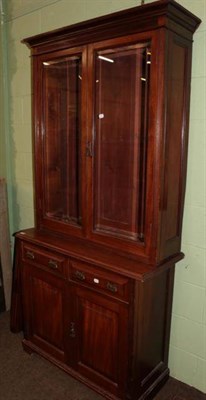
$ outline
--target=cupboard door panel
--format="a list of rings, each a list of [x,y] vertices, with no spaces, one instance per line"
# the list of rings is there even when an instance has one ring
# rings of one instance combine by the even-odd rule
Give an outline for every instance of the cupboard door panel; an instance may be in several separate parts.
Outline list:
[[[44,54],[33,60],[34,80],[34,88],[39,87],[34,92],[34,112],[36,116],[35,131],[36,138],[35,145],[35,171],[37,224],[38,228],[46,228],[58,232],[80,236],[84,235],[86,209],[85,204],[86,194],[85,181],[81,178],[85,170],[85,157],[82,156],[86,145],[86,123],[85,125],[87,96],[86,48],[83,46],[76,48]]]
[[[81,56],[77,55],[58,59],[54,59],[43,62],[43,93],[44,103],[43,107],[44,125],[44,141],[45,171],[44,182],[45,204],[45,214],[49,217],[59,219],[79,225],[81,225],[81,208],[80,199],[81,195],[80,158],[80,148],[81,132],[80,128],[81,122],[81,73],[82,65]]]
[[[81,320],[81,352],[82,358],[81,362],[91,368],[112,380],[117,381],[116,371],[113,360],[117,359],[117,343],[116,343],[118,335],[118,317],[115,312],[104,308],[85,299],[81,299],[81,302],[79,303]],[[102,344],[104,339],[104,345]]]
[[[113,49],[100,50],[96,52],[95,69],[95,128],[94,193],[95,214],[94,227],[96,231],[136,240],[140,238],[143,233],[145,176],[145,156],[147,108],[147,93],[149,86],[149,63],[150,51],[148,46],[144,44],[126,46]]]
[[[128,308],[123,304],[116,302],[111,299],[107,299],[86,289],[76,288],[75,301],[75,308],[77,331],[77,352],[76,367],[78,371],[91,380],[115,394],[120,393],[125,385],[127,372],[127,352],[121,351],[128,346]]]
[[[24,266],[23,277],[24,305],[24,311],[27,323],[26,330],[26,338],[45,351],[63,362],[64,359],[64,312],[65,294],[64,281],[51,274],[49,274],[44,271],[40,270],[35,267],[28,266]]]
[[[44,340],[48,341],[53,345],[61,349],[62,349],[63,340],[62,321],[62,294],[60,290],[49,283],[46,282],[38,277],[32,277],[31,280],[32,302],[32,317],[33,335],[34,335]],[[44,316],[42,319],[42,315]]]

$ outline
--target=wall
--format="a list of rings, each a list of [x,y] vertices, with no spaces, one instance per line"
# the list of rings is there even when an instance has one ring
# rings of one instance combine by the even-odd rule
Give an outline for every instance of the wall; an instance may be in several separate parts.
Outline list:
[[[0,254],[5,302],[6,309],[7,311],[10,307],[12,276],[12,262],[10,240],[10,231],[13,232],[12,219],[13,214],[12,191],[12,180],[11,167],[8,155],[10,151],[10,135],[6,134],[9,132],[8,123],[8,110],[7,103],[8,98],[7,81],[7,56],[5,52],[6,39],[5,34],[5,24],[3,24],[4,17],[2,7],[2,2],[0,1]],[[9,221],[10,223],[10,230],[9,227]],[[7,191],[9,195],[7,197]]]
[[[194,37],[194,51],[192,75],[192,86],[189,153],[187,187],[184,220],[182,249],[186,254],[186,258],[177,266],[175,285],[170,352],[169,362],[172,376],[206,392],[206,246],[206,167],[205,163],[206,157],[206,55],[206,0],[178,0],[181,4],[204,20]],[[9,64],[9,103],[10,123],[9,132],[12,142],[9,149],[12,156],[14,172],[14,193],[13,204],[15,229],[27,228],[33,225],[32,156],[31,149],[31,120],[30,99],[31,95],[29,50],[20,42],[22,38],[83,20],[140,4],[140,0],[69,0],[10,0],[7,4],[7,33]]]
[[[173,307],[173,312],[170,353],[170,366],[172,375],[183,381],[195,386],[206,393],[206,0],[181,0],[180,3],[202,19],[202,23],[194,36],[191,94],[190,133],[188,168],[183,230],[182,249],[186,256],[184,260],[176,266],[176,274]]]
[[[4,121],[3,102],[3,64],[4,63],[0,62],[0,177],[5,177],[5,170],[6,162],[4,158],[4,156],[5,142],[3,133],[4,131]],[[0,22],[0,60],[3,60],[3,50],[2,29],[2,25]],[[1,23],[1,18],[0,21]]]

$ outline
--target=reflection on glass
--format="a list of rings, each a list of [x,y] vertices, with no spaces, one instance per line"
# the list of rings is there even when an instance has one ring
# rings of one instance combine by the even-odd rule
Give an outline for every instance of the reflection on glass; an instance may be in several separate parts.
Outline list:
[[[44,179],[45,201],[45,213],[47,217],[64,221],[73,224],[81,224],[80,183],[80,155],[79,151],[81,118],[80,108],[81,94],[81,57],[74,56],[56,61],[55,60],[43,62],[43,70],[44,128],[44,152],[45,172]]]
[[[94,194],[95,214],[94,229],[122,237],[127,237],[134,240],[142,240],[144,227],[145,167],[145,163],[147,127],[147,96],[149,88],[149,69],[151,62],[151,52],[147,44],[139,44],[125,47],[103,50],[96,53],[95,70],[95,144],[94,177],[95,181]]]

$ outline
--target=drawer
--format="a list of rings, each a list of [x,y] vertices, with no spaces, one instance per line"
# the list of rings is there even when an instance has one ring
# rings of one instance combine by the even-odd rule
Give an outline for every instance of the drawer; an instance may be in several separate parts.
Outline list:
[[[85,262],[80,262],[75,260],[71,260],[70,263],[69,273],[71,281],[77,282],[94,289],[102,291],[108,295],[112,296],[125,301],[129,302],[129,285],[130,281],[129,278],[113,273],[107,271],[91,264],[83,263]]]
[[[38,266],[40,266],[58,274],[63,274],[64,272],[64,266],[66,259],[62,256],[52,252],[44,250],[35,246],[24,244],[23,245],[23,260],[27,263],[34,264]]]

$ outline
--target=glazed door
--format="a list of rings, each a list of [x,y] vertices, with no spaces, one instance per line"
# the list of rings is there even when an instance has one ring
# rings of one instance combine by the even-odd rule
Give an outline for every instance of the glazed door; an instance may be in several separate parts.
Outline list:
[[[74,365],[75,369],[85,377],[96,384],[116,395],[121,394],[125,388],[127,373],[128,330],[128,310],[126,305],[108,298],[84,288],[80,287],[73,288],[74,293],[73,298],[73,318],[70,323],[70,333],[69,342],[70,348],[73,348],[75,352],[74,356],[75,360]]]
[[[66,315],[64,311],[65,307],[65,281],[36,267],[28,265],[23,265],[23,298],[24,302],[23,306],[24,310],[25,338],[42,350],[52,356],[61,361],[65,360],[64,338],[65,326],[69,326],[65,320]]]
[[[71,51],[52,53],[45,55],[34,61],[35,81],[34,85],[41,85],[41,97],[35,97],[36,120],[36,140],[35,163],[37,182],[37,221],[40,226],[45,226],[48,228],[67,233],[72,233],[81,236],[84,224],[84,196],[85,192],[82,177],[82,171],[85,171],[84,161],[85,157],[82,157],[82,150],[84,146],[85,136],[85,113],[84,111],[86,87],[85,70],[85,49],[74,49]],[[40,83],[36,82],[40,79]]]
[[[102,46],[96,44],[90,53],[93,59],[94,75],[93,85],[94,89],[94,120],[93,143],[94,147],[93,168],[93,224],[92,229],[95,240],[111,243],[116,241],[121,247],[121,242],[125,240],[141,245],[145,236],[145,203],[146,181],[148,100],[150,79],[151,51],[149,42],[126,45],[121,45],[117,41],[104,42]]]

